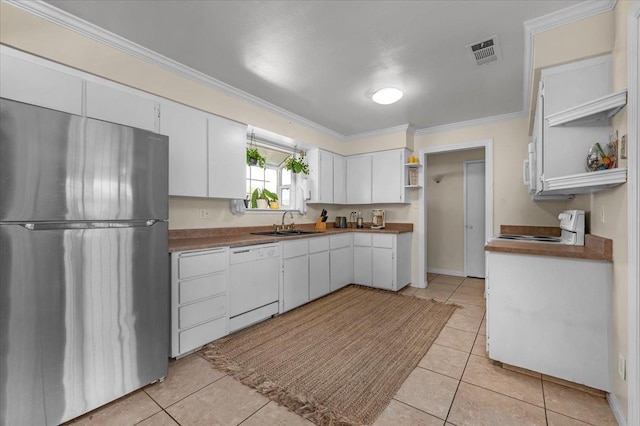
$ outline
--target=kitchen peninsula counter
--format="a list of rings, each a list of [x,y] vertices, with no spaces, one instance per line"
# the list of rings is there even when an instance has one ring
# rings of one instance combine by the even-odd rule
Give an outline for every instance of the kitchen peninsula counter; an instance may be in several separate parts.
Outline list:
[[[581,259],[598,260],[612,262],[612,240],[594,235],[590,234],[585,234],[585,245],[581,246],[533,242],[511,241],[500,240],[498,241],[489,241],[485,246],[485,251],[531,255],[558,257]]]
[[[370,224],[365,224],[365,228],[335,228],[332,223],[327,223],[327,230],[316,233],[282,237],[274,236],[254,235],[250,232],[261,232],[273,230],[273,226],[240,227],[169,230],[168,252],[203,249],[219,247],[235,247],[256,244],[293,240],[303,238],[311,238],[350,232],[356,232],[390,234],[413,233],[413,223],[387,223],[384,229],[372,229]],[[314,223],[296,225],[296,229],[305,230],[314,230]]]

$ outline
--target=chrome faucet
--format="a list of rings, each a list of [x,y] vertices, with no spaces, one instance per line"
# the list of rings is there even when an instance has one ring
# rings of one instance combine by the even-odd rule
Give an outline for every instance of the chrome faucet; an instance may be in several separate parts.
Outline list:
[[[291,211],[288,210],[283,213],[281,225],[281,229],[294,229],[295,225],[295,224],[293,221],[293,216],[292,211]],[[291,224],[290,224],[285,227],[285,217],[288,212],[292,221]]]

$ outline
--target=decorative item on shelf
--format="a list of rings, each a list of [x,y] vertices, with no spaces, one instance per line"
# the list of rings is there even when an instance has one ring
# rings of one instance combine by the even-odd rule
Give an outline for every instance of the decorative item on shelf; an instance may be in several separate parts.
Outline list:
[[[256,188],[253,192],[251,198],[251,208],[268,209],[269,205],[275,202],[277,205],[278,199],[278,195],[266,189]],[[277,207],[270,207],[273,208],[279,208],[279,204]]]
[[[408,163],[413,164],[419,164],[419,158],[417,156],[411,155],[410,154],[408,161]]]
[[[247,165],[252,166],[257,166],[261,168],[265,168],[266,164],[266,158],[260,154],[255,143],[255,139],[254,132],[251,133],[249,146],[246,149],[246,161]]]
[[[293,172],[294,173],[302,173],[308,176],[309,172],[308,164],[305,162],[303,154],[296,154],[291,156],[286,160],[285,165],[285,169]]]
[[[587,171],[594,171],[616,168],[616,156],[613,144],[606,144],[604,149],[598,142],[597,144],[592,145],[587,156]]]
[[[409,184],[410,186],[414,186],[418,185],[418,169],[416,168],[409,168],[408,171],[408,176]]]

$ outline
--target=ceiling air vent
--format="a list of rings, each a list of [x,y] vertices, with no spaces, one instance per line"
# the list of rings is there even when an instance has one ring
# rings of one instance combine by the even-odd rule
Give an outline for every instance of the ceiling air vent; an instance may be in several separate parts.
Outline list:
[[[494,36],[489,39],[479,42],[473,43],[467,46],[467,49],[472,60],[476,66],[478,66],[496,61],[500,58],[500,48],[497,36]]]

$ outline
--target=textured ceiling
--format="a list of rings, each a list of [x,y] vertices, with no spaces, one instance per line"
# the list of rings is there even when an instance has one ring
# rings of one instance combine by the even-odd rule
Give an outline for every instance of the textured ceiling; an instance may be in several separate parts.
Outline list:
[[[578,3],[574,1],[307,1],[151,1],[49,0],[51,4],[129,40],[272,104],[346,136],[408,124],[418,129],[523,111],[524,21],[542,16]],[[499,37],[502,59],[477,68],[470,59],[465,46],[495,35]],[[386,85],[401,88],[406,94],[398,103],[386,106],[375,105],[370,99],[371,92]]]

